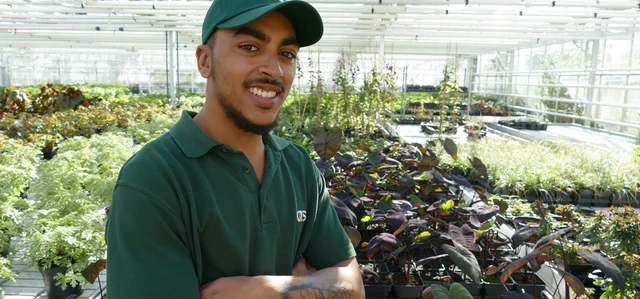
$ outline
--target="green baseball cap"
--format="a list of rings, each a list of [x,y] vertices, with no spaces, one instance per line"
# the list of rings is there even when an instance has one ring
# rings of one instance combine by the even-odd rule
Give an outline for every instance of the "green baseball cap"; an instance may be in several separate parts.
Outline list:
[[[300,47],[310,46],[319,41],[323,34],[323,22],[318,12],[312,5],[305,1],[299,0],[213,0],[204,20],[202,30],[202,44],[205,44],[209,38],[217,28],[221,28],[228,29],[240,27],[252,22],[274,11],[278,11],[289,19],[296,33],[297,40]]]

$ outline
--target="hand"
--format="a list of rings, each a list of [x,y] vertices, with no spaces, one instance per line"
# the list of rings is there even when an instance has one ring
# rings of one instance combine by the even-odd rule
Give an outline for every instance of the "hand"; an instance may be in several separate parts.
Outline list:
[[[311,274],[317,271],[317,269],[315,268],[310,264],[301,255],[296,261],[292,270],[292,276],[304,276],[310,274]]]
[[[234,277],[225,277],[214,280],[201,287],[200,292],[200,299],[216,299],[255,298],[275,298],[276,282],[271,282],[265,279],[264,276],[249,277],[245,276],[236,276]]]

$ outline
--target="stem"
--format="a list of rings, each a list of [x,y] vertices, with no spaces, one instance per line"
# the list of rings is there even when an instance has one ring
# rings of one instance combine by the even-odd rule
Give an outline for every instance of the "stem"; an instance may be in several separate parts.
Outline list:
[[[102,289],[100,280],[99,273],[97,277],[99,284],[100,298],[103,299],[104,299],[104,295],[102,293]]]

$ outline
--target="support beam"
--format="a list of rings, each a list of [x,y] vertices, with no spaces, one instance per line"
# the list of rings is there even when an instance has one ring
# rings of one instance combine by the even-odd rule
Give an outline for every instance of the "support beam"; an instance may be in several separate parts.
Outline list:
[[[597,65],[598,65],[599,44],[599,40],[591,40],[592,45],[591,49],[591,53],[589,69],[589,76],[588,81],[589,86],[587,90],[587,102],[594,102],[594,89],[593,85],[595,85]],[[591,122],[589,119],[593,118],[593,105],[587,103],[585,111],[586,111],[585,118],[585,126],[591,126]]]
[[[379,53],[378,66],[378,70],[381,72],[384,68],[384,64],[385,44],[385,35],[383,31],[380,35],[379,46]]]
[[[9,86],[10,84],[7,69],[8,71],[8,59],[5,60],[5,58],[3,54],[3,52],[0,48],[0,86]]]
[[[470,57],[465,60],[467,61],[466,66],[464,85],[468,88],[467,101],[467,116],[470,111],[471,106],[472,102],[472,93],[475,89],[475,84],[473,74],[479,73],[478,66],[478,56]]]
[[[177,72],[177,65],[176,40],[177,42],[176,36],[176,32],[172,30],[169,34],[169,52],[168,50],[169,58],[169,91],[171,107],[176,108],[176,94]]]
[[[629,51],[628,67],[632,67],[633,66],[634,48],[634,44],[636,41],[635,34],[631,34],[631,39]],[[623,122],[627,122],[626,121],[628,110],[627,108],[623,108],[621,114],[621,115],[620,121]],[[629,91],[628,89],[624,90],[623,104],[626,105],[628,104]],[[626,74],[626,78],[625,85],[628,86],[630,85],[630,74]],[[622,126],[619,129],[621,133],[627,133],[627,128]]]

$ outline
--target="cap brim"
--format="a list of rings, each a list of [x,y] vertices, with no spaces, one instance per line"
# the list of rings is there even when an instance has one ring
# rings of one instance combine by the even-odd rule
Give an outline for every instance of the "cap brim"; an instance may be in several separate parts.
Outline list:
[[[312,45],[318,42],[321,38],[323,34],[323,22],[317,10],[310,4],[305,1],[284,1],[277,3],[268,5],[250,10],[240,14],[224,22],[220,23],[217,27],[226,29],[237,28],[246,25],[274,11],[280,12],[289,19],[296,33],[296,38],[300,47],[304,47]]]

